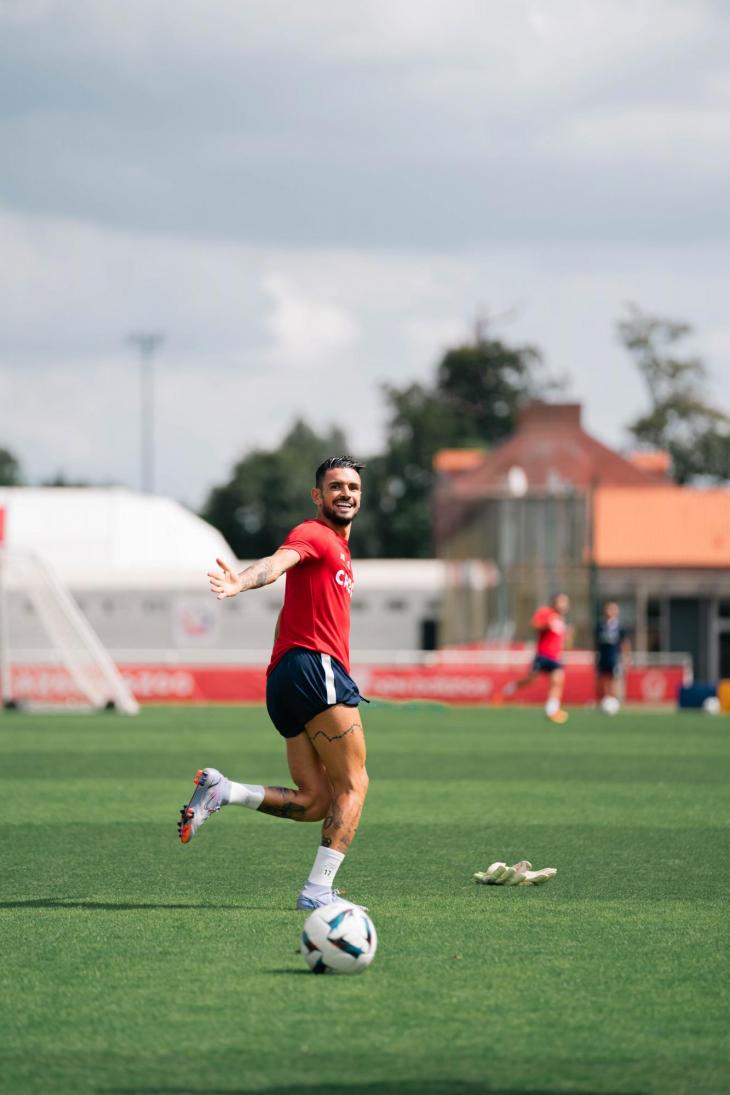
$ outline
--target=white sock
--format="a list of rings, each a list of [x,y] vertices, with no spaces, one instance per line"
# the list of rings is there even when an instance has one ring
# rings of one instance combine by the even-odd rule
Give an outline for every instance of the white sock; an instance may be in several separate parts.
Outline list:
[[[560,703],[559,699],[555,698],[550,698],[545,705],[545,712],[547,716],[552,716],[556,714],[560,709]]]
[[[332,888],[337,872],[344,858],[344,853],[328,848],[319,846],[314,863],[306,884],[308,886],[324,886]]]
[[[229,781],[229,789],[228,804],[232,804],[246,807],[250,809],[257,810],[263,801],[264,795],[264,787],[260,785],[250,785]]]

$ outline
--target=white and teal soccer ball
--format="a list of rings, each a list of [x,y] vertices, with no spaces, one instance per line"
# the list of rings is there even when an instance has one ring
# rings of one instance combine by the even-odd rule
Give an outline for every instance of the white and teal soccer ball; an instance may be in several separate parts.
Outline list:
[[[613,716],[617,714],[620,708],[620,701],[614,696],[605,696],[601,702],[601,710],[605,715]]]
[[[720,713],[721,707],[719,698],[716,696],[708,696],[703,703],[703,711],[709,715],[716,715]]]
[[[333,973],[359,973],[366,969],[374,958],[377,948],[377,935],[373,922],[363,909],[344,900],[340,900],[316,909],[305,922],[300,938],[300,951],[312,972],[316,974]]]

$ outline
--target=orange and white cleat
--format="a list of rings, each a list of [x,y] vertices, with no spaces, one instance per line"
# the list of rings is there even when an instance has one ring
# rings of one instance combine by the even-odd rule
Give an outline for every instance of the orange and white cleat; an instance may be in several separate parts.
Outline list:
[[[181,808],[178,829],[180,839],[183,844],[189,843],[206,820],[228,802],[228,794],[229,782],[223,774],[213,767],[198,770],[194,779],[195,789],[189,803]]]
[[[550,721],[556,724],[561,725],[567,722],[569,718],[568,714],[565,710],[559,709],[559,710],[547,716]]]

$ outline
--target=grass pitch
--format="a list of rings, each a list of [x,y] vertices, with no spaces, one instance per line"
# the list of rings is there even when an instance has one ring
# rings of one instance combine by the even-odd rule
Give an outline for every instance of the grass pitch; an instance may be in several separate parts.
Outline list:
[[[299,1095],[477,1095],[481,1093],[717,1093],[730,1091],[728,987],[728,795],[730,718],[623,713],[616,720],[577,711],[565,728],[550,726],[537,711],[373,706],[365,709],[371,788],[358,838],[337,880],[351,898],[369,905],[381,939],[374,965],[360,977],[312,977],[296,951],[303,915],[291,908],[317,846],[317,828],[230,808],[213,818],[187,849],[176,840],[177,809],[189,797],[194,770],[207,762],[246,782],[286,781],[283,747],[262,709],[148,709],[138,718],[1,715],[2,804],[0,1088],[9,1092],[177,1093]],[[506,889],[476,886],[471,874],[494,860],[524,858],[560,871],[544,888]]]

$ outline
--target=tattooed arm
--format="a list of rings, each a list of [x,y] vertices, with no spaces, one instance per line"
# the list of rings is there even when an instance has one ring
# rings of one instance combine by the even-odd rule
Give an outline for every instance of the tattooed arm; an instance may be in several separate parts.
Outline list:
[[[280,548],[271,556],[262,558],[239,573],[233,570],[221,559],[216,560],[221,570],[208,572],[211,590],[220,600],[248,590],[265,586],[274,582],[286,571],[300,562],[300,556],[295,550],[288,548]]]

